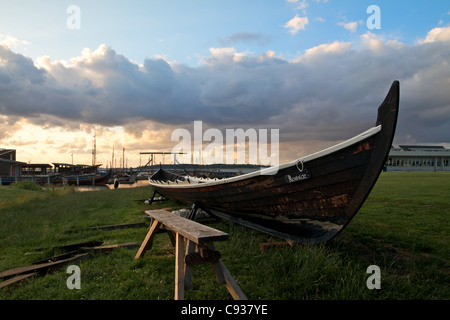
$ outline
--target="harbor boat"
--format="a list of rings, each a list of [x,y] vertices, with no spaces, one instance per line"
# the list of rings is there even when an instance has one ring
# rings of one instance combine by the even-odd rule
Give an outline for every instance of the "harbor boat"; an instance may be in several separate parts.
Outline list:
[[[0,177],[0,185],[10,185],[10,184],[22,181],[32,181],[36,183],[41,185],[52,184],[62,184],[78,186],[85,185],[94,186],[105,185],[111,177],[111,171],[101,172],[89,174],[51,174],[39,176],[32,176],[28,177],[24,176],[18,177]]]
[[[107,182],[107,184],[114,184],[116,180],[119,184],[132,184],[136,183],[136,174],[132,174],[130,175],[126,173],[124,173],[118,172],[111,175],[111,176]]]
[[[399,81],[394,81],[385,99],[379,107],[375,126],[362,133],[334,146],[278,166],[238,176],[220,180],[197,179],[192,177],[179,175],[160,169],[148,179],[154,190],[153,198],[157,193],[169,199],[192,205],[193,211],[200,209],[212,215],[282,238],[301,243],[321,243],[332,239],[344,229],[359,210],[369,195],[385,165],[392,144],[397,122],[399,103]]]
[[[100,171],[100,164],[92,165],[86,165],[80,164],[76,165],[64,163],[53,163],[54,169],[54,175],[50,177],[50,183],[58,184],[59,183],[71,185],[105,185],[108,181],[112,175],[111,170],[106,170]]]
[[[86,185],[91,186],[95,185],[96,186],[105,185],[111,177],[111,171],[99,173],[94,174],[80,175],[70,175],[57,178],[53,178],[50,183],[63,183],[67,182],[68,185]],[[63,180],[66,179],[66,181]]]

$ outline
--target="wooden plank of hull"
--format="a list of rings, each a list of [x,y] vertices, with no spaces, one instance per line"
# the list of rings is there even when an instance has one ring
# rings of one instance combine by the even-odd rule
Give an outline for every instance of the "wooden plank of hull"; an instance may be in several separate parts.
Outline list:
[[[154,185],[155,189],[167,198],[189,203],[194,203],[199,207],[221,217],[280,237],[299,242],[322,242],[332,238],[349,223],[366,199],[378,178],[387,158],[394,136],[398,113],[399,95],[399,84],[396,80],[392,85],[387,97],[378,109],[377,125],[381,125],[381,131],[359,142],[327,155],[304,163],[304,167],[312,175],[309,179],[296,182],[285,181],[287,176],[295,177],[299,175],[299,170],[295,165],[282,169],[275,175],[260,175],[249,179],[208,186],[199,184],[197,188],[167,187]],[[165,178],[174,178],[169,175]]]

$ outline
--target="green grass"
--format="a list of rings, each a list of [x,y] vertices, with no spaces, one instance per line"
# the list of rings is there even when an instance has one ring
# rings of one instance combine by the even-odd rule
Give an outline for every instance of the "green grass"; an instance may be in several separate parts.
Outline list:
[[[327,244],[286,247],[261,252],[258,243],[272,240],[280,241],[264,234],[226,222],[217,223],[212,226],[230,234],[230,240],[216,243],[216,248],[221,252],[223,261],[249,299],[278,300],[307,300],[347,299],[352,300],[395,299],[446,300],[450,298],[449,238],[450,174],[446,173],[383,173],[365,204],[345,230]],[[66,231],[100,225],[140,222],[145,221],[143,210],[167,207],[180,208],[179,204],[167,201],[150,206],[134,201],[151,196],[150,187],[84,192],[76,192],[72,189],[43,191],[32,187],[4,186],[0,188],[0,272],[11,268],[28,264],[55,254],[53,247],[83,241],[98,240],[108,244],[130,242],[141,243],[148,229],[141,228],[104,231],[94,230]],[[156,235],[153,247],[141,260],[134,260],[136,250],[120,249],[108,254],[94,255],[79,264],[81,271],[81,290],[69,290],[66,286],[67,274],[64,267],[44,275],[27,280],[11,288],[0,289],[0,300],[46,299],[89,300],[133,299],[172,300],[174,293],[174,252],[167,235]],[[185,299],[232,299],[226,289],[217,284],[210,265],[194,266],[192,288],[185,293]],[[381,290],[369,290],[365,284],[369,276],[366,272],[368,265],[378,265],[381,270]]]

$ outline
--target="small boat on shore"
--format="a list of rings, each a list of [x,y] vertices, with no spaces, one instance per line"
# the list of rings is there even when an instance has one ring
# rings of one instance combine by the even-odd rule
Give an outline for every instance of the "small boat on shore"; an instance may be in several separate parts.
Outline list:
[[[117,174],[113,174],[107,182],[107,184],[113,184],[117,182],[117,183],[122,184],[132,184],[136,183],[136,174],[130,174],[132,175],[127,174],[115,173]]]
[[[155,192],[169,199],[193,205],[193,211],[199,208],[212,215],[282,238],[302,243],[320,243],[332,239],[347,226],[366,200],[384,167],[392,144],[397,122],[399,103],[399,81],[394,81],[385,99],[378,109],[378,116],[374,127],[348,140],[321,151],[278,166],[230,178],[219,180],[198,179],[193,177],[177,175],[161,169],[148,179]]]
[[[102,172],[90,174],[72,174],[68,175],[60,174],[51,174],[43,176],[19,177],[0,177],[0,185],[9,185],[13,183],[24,181],[32,181],[38,184],[43,185],[47,184],[78,185],[95,185],[97,186],[106,184],[110,178],[112,172],[108,171],[106,172]]]

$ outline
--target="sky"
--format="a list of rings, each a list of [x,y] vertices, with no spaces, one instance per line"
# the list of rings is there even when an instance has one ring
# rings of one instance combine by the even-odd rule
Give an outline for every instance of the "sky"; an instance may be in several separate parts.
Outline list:
[[[17,160],[34,163],[91,163],[94,135],[96,143],[96,162],[109,166],[113,161],[135,167],[149,160],[139,152],[170,151],[178,142],[170,138],[178,127],[193,132],[194,121],[202,121],[203,129],[214,128],[224,133],[230,128],[279,130],[279,162],[286,162],[333,145],[364,131],[374,125],[378,108],[394,80],[400,80],[400,112],[394,144],[437,144],[450,146],[450,1],[326,0],[187,0],[71,1],[53,0],[31,1],[16,0],[0,3],[0,148],[17,149]],[[171,163],[167,155],[154,160]]]

